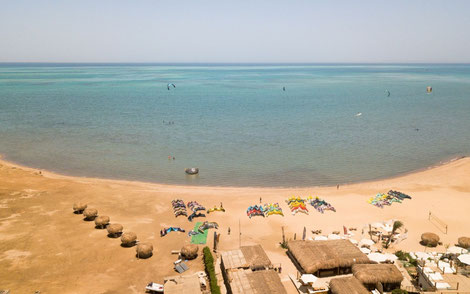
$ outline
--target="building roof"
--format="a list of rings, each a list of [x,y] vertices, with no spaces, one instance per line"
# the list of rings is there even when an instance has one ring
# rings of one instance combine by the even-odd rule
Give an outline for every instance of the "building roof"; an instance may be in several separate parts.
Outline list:
[[[243,246],[239,249],[230,251],[222,252],[221,255],[224,266],[226,270],[235,269],[245,268],[258,269],[263,269],[271,266],[272,264],[270,260],[263,249],[260,245],[254,245],[252,246]]]
[[[371,262],[367,256],[363,253],[353,244],[348,240],[328,240],[322,241],[300,240],[289,241],[287,245],[290,253],[302,268],[305,273],[313,274],[320,270],[326,270],[341,267],[350,267],[354,264],[367,264]]]
[[[391,264],[357,264],[352,267],[353,274],[358,280],[364,284],[375,284],[379,282],[383,284],[386,283],[393,283],[391,284],[400,283],[403,281],[403,277],[399,269],[395,265]]]
[[[271,293],[278,294],[287,294],[287,293],[278,275],[275,271],[269,270],[254,271],[248,270],[239,270],[237,271],[232,271],[229,273],[230,277],[230,286],[232,290],[233,294],[267,294]]]
[[[180,276],[166,277],[164,285],[164,294],[201,294],[199,278],[197,275],[192,275],[190,276]]]
[[[337,278],[331,279],[330,284],[330,290],[332,294],[370,294],[370,292],[363,286],[359,280],[354,277],[344,277],[342,278]]]

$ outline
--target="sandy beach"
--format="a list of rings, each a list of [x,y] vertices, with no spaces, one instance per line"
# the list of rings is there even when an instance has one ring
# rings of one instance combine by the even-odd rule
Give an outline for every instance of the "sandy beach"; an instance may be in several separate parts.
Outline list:
[[[196,200],[207,208],[217,206],[222,202],[226,212],[215,212],[202,219],[217,222],[220,226],[220,250],[232,249],[242,245],[261,244],[273,262],[282,264],[283,271],[281,277],[289,293],[295,293],[286,275],[295,272],[295,268],[279,245],[281,238],[281,227],[285,226],[287,238],[300,237],[305,225],[308,237],[312,237],[311,230],[321,229],[325,235],[344,227],[358,227],[357,240],[364,224],[394,219],[403,221],[408,232],[408,238],[388,250],[425,250],[419,243],[421,233],[429,231],[439,235],[443,244],[432,250],[445,251],[445,244],[453,245],[459,236],[470,235],[467,216],[470,209],[470,158],[463,158],[433,168],[390,179],[333,187],[289,188],[250,188],[173,186],[148,183],[64,176],[45,171],[20,166],[0,160],[0,289],[9,289],[14,293],[34,293],[37,289],[43,293],[143,293],[145,285],[150,281],[162,283],[165,276],[175,275],[173,264],[176,258],[170,251],[177,250],[191,241],[187,234],[173,232],[162,238],[159,231],[165,226],[179,226],[188,231],[195,226],[184,217],[174,218],[170,200],[180,198],[186,201]],[[94,229],[94,222],[83,221],[83,216],[73,214],[72,205],[79,200],[98,210],[99,214],[109,216],[112,223],[116,222],[124,225],[124,231],[135,231],[140,242],[151,242],[155,248],[153,257],[143,260],[135,259],[135,248],[122,248],[119,239],[108,238],[105,230]],[[292,196],[319,196],[332,204],[338,211],[321,214],[309,206],[310,214],[291,215],[285,200]],[[386,192],[391,189],[402,191],[414,198],[382,209],[369,204],[367,200],[380,192]],[[259,204],[260,196],[263,203],[280,203],[285,216],[256,217],[249,219],[245,212],[249,205]],[[440,226],[427,219],[430,211],[448,225],[448,233]],[[202,270],[203,266],[199,258],[188,263],[191,272]],[[212,246],[212,229],[206,244]],[[239,222],[242,230],[239,240]],[[230,226],[231,234],[226,233]]]

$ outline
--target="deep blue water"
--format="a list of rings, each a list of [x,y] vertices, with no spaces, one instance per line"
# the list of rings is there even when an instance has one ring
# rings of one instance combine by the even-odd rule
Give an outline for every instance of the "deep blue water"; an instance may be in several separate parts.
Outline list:
[[[23,164],[73,175],[128,179],[177,184],[253,186],[298,186],[329,185],[387,177],[423,168],[454,157],[470,154],[470,65],[163,65],[127,64],[119,65],[1,64],[0,69],[0,152],[8,159]],[[200,176],[188,178],[183,171],[185,167],[200,167]],[[174,83],[177,87],[167,91],[167,83]],[[433,86],[432,94],[426,93],[426,86]],[[168,155],[175,156],[175,160],[168,160]],[[392,94],[387,98],[386,89]]]

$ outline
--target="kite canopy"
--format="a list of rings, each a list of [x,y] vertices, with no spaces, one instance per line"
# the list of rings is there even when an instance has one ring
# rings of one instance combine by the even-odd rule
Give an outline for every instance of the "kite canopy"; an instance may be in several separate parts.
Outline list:
[[[170,90],[171,86],[174,88],[176,88],[175,84],[171,83],[170,83],[168,84],[167,85],[167,90]]]

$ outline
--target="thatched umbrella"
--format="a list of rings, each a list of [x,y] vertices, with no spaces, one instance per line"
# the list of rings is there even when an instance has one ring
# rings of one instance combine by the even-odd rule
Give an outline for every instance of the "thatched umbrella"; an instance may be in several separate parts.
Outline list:
[[[152,256],[153,246],[151,243],[139,243],[136,248],[137,258],[148,258]]]
[[[438,235],[434,233],[428,232],[421,234],[421,244],[428,247],[436,247],[438,244],[440,239]]]
[[[136,245],[135,244],[137,240],[137,235],[133,232],[126,232],[122,234],[121,238],[122,246],[126,247],[130,247],[134,245]]]
[[[96,228],[104,229],[109,223],[110,222],[110,218],[107,216],[98,216],[95,220],[95,221]]]
[[[78,202],[79,203],[74,203],[73,206],[74,213],[79,214],[83,213],[83,211],[87,208],[87,204],[86,203]]]
[[[180,252],[183,257],[189,260],[195,259],[197,256],[199,247],[195,244],[188,244],[183,246]]]
[[[108,236],[113,238],[118,237],[122,232],[123,228],[124,227],[120,224],[114,223],[116,224],[110,224],[107,226]]]
[[[458,240],[458,242],[459,246],[465,248],[465,249],[469,249],[470,247],[470,237],[460,237]]]
[[[98,216],[98,212],[97,209],[91,208],[87,208],[83,211],[84,217],[85,215],[85,220],[93,220]]]

